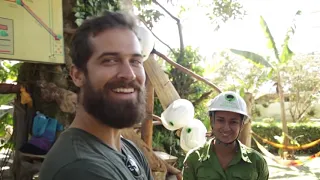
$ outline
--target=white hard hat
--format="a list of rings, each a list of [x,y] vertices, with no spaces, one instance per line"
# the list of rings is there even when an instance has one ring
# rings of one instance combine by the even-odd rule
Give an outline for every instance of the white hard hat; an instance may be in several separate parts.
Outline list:
[[[166,129],[173,131],[181,128],[185,126],[191,121],[193,120],[194,116],[194,108],[193,104],[189,101],[185,99],[177,99],[169,105],[169,106],[161,115],[161,119],[162,123]]]
[[[145,25],[141,24],[142,25],[138,25],[135,31],[140,43],[142,51],[143,58],[144,62],[149,56],[153,49],[155,45],[155,40],[153,35],[150,31]]]
[[[246,123],[249,117],[247,113],[247,108],[246,104],[244,100],[240,95],[236,93],[231,91],[226,91],[228,92],[223,92],[221,93],[209,102],[208,109],[209,112],[220,111],[226,111],[233,112],[241,114],[245,116],[245,122],[243,123]]]
[[[207,130],[203,123],[199,120],[198,119],[194,119],[186,126],[182,129],[180,137],[180,145],[183,150],[188,151],[195,148],[203,145],[206,141],[206,136]]]

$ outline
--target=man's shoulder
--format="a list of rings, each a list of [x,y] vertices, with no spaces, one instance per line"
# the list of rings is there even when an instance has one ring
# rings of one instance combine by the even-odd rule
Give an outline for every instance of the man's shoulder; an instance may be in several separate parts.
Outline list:
[[[69,133],[68,133],[63,132],[57,140],[46,155],[43,163],[40,170],[40,174],[41,174],[46,177],[50,177],[62,167],[63,167],[77,159],[77,156],[74,149],[73,145],[72,138]],[[51,179],[49,178],[44,178],[47,179]]]
[[[99,161],[95,161],[90,159],[77,159],[62,166],[54,172],[50,174],[40,172],[40,180],[48,180],[46,179],[55,180],[79,179],[77,180],[85,179],[104,179],[107,177],[111,179],[115,179],[114,174],[110,172],[114,172],[111,165],[109,166],[105,164],[109,162],[99,163]],[[106,169],[109,167],[110,169]]]
[[[40,171],[42,174],[50,177],[60,169],[71,164],[76,161],[85,157],[91,157],[89,156],[88,156],[90,149],[90,147],[86,141],[82,137],[79,133],[73,130],[69,129],[68,129],[62,133],[47,154],[43,163]]]

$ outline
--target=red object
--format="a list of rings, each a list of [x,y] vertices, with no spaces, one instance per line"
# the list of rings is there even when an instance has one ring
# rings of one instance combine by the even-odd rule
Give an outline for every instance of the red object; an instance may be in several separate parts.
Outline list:
[[[8,26],[6,25],[0,24],[0,30],[8,30]]]
[[[9,53],[12,51],[6,50],[0,50],[0,52]]]

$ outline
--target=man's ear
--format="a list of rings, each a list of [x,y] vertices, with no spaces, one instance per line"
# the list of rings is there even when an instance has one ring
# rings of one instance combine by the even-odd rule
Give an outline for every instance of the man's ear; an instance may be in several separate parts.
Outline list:
[[[73,64],[71,67],[70,71],[70,75],[75,85],[80,88],[81,87],[84,85],[85,81],[85,76],[83,71],[78,68]]]

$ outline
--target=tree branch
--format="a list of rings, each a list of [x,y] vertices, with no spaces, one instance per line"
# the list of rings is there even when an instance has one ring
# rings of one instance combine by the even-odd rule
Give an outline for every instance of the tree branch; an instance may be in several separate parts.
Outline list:
[[[203,82],[211,87],[219,93],[223,92],[217,87],[217,86],[205,79],[199,75],[193,72],[177,63],[167,57],[161,53],[154,49],[153,52],[153,53],[157,55],[163,59],[176,68],[185,73],[189,75],[202,82]]]
[[[196,106],[204,100],[213,93],[213,91],[209,91],[204,93],[203,93],[200,98],[199,98],[193,102],[192,102],[194,106]]]
[[[140,20],[143,24],[144,22],[144,24],[154,36],[155,38],[156,36],[156,40],[157,39],[163,44],[167,47],[168,47],[171,52],[174,53],[173,49],[167,44],[158,37],[147,25],[147,24],[144,20],[140,18]]]
[[[303,111],[299,113],[297,118],[297,122],[301,121],[303,117],[304,117],[306,112],[309,108],[309,106],[310,108],[312,104],[311,103],[307,105],[306,105],[305,109],[301,110]]]
[[[311,100],[313,94],[316,93],[317,89],[316,87],[315,87],[310,94],[305,100],[303,103],[298,103],[300,104],[302,104],[300,105],[305,107],[300,109],[302,109],[302,113],[301,110],[299,113],[298,111],[298,116],[297,121],[299,121],[305,116],[306,112],[309,108],[310,106],[311,108],[312,103],[310,102],[309,104],[308,101]],[[301,97],[299,96],[298,96],[299,98]]]
[[[152,2],[156,4],[161,8],[173,19],[177,22],[178,29],[180,41],[180,54],[178,60],[178,62],[180,62],[184,56],[184,44],[182,32],[182,28],[181,24],[180,19],[174,16],[164,7],[156,0],[152,0]]]

